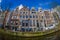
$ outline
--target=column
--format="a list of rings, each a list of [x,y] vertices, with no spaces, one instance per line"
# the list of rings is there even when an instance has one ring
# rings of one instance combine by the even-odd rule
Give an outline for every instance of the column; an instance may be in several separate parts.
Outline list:
[[[32,21],[32,28],[33,26],[33,19]]]

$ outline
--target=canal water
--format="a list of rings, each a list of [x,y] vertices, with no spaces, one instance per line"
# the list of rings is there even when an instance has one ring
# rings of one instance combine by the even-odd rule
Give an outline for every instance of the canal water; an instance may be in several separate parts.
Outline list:
[[[41,36],[33,37],[25,37],[15,36],[4,34],[0,34],[0,40],[60,40],[60,31],[59,31],[49,34]]]

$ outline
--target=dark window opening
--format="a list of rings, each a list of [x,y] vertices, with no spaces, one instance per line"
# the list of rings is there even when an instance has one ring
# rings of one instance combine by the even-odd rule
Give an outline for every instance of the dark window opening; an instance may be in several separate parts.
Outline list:
[[[22,26],[24,26],[24,23],[22,23]]]
[[[18,23],[15,24],[18,25]]]
[[[37,23],[37,27],[39,27],[39,23]]]
[[[28,23],[26,23],[26,26],[28,26]]]
[[[46,28],[46,23],[45,26]]]

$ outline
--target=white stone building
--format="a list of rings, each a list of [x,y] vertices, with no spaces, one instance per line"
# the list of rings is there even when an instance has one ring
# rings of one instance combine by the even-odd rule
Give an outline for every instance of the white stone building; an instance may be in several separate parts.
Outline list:
[[[15,30],[26,31],[24,32],[29,31],[43,31],[47,28],[45,27],[48,27],[54,24],[54,20],[55,22],[53,15],[50,11],[46,10],[43,11],[41,8],[37,8],[39,9],[37,10],[33,7],[30,9],[26,7],[23,7],[23,8],[19,10],[18,6],[12,13],[12,15],[10,19],[10,23],[11,29],[13,26],[13,29],[16,28]]]

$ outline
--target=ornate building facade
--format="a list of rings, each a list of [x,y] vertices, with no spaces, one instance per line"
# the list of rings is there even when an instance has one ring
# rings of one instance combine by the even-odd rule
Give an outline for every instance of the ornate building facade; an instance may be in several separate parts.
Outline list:
[[[50,11],[46,10],[43,11],[41,8],[37,8],[39,9],[37,10],[33,7],[30,9],[26,7],[23,7],[23,8],[19,10],[18,6],[12,13],[11,18],[10,16],[10,21],[8,22],[11,28],[12,29],[22,31],[26,31],[24,32],[29,31],[42,31],[46,30],[46,27],[48,27],[54,24],[55,22],[53,15]]]

